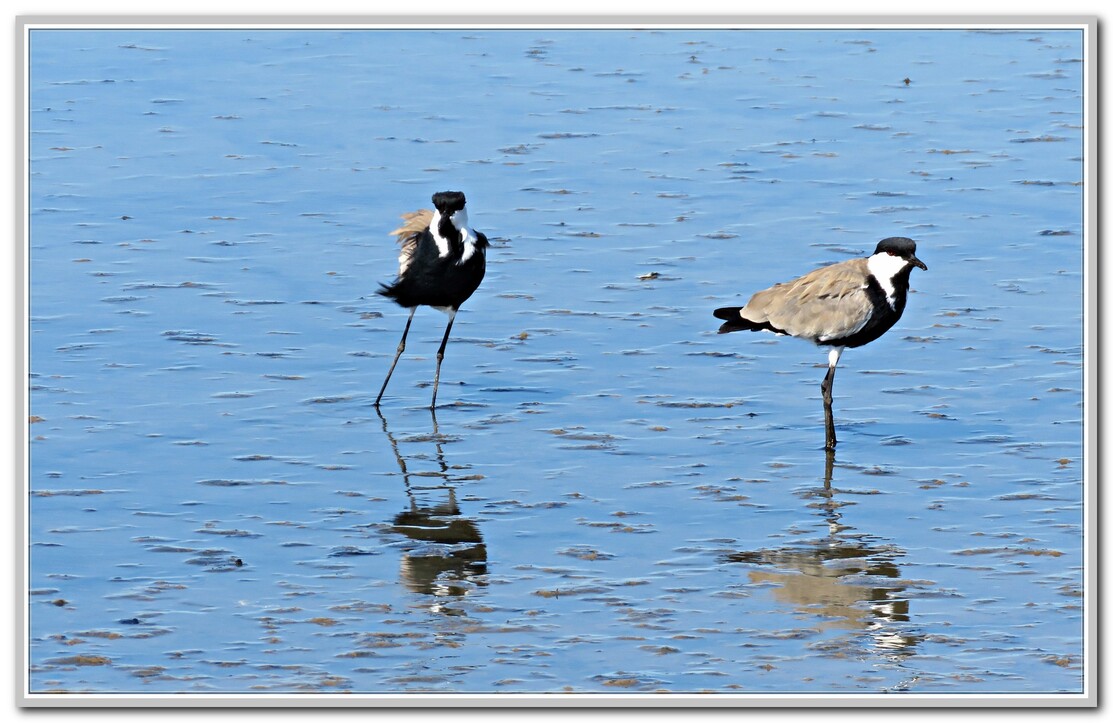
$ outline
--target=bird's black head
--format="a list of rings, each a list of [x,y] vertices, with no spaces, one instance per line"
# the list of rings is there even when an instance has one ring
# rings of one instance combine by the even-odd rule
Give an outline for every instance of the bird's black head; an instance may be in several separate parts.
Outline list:
[[[903,259],[912,265],[927,271],[927,266],[915,256],[916,244],[914,240],[904,237],[890,237],[880,241],[877,245],[874,255],[884,253]]]
[[[432,202],[435,208],[440,212],[443,217],[449,217],[454,213],[464,208],[466,204],[465,194],[458,191],[445,191],[436,193],[432,197]]]

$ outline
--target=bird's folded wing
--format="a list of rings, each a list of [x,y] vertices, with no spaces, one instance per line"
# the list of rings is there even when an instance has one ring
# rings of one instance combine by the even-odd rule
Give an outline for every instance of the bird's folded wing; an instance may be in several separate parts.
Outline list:
[[[433,211],[426,209],[422,209],[401,215],[404,224],[389,234],[396,237],[400,246],[399,263],[399,276],[405,273],[414,256],[420,235],[430,226],[434,215]]]
[[[815,270],[793,281],[781,284],[755,294],[741,314],[757,321],[765,321],[789,334],[823,341],[850,335],[861,329],[871,317],[872,305],[867,289],[868,272],[863,259],[850,261]]]

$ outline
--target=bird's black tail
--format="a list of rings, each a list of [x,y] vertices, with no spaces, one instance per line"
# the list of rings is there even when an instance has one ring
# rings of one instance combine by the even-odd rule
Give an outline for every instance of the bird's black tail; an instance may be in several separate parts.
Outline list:
[[[407,286],[403,282],[401,278],[390,284],[384,284],[380,283],[380,288],[375,292],[376,294],[392,300],[399,305],[405,308],[412,308],[420,303],[413,298]]]
[[[737,331],[760,331],[764,330],[775,331],[767,322],[755,322],[741,316],[741,311],[743,307],[725,307],[714,310],[713,314],[717,318],[725,320],[725,323],[720,326],[718,333],[722,334]]]

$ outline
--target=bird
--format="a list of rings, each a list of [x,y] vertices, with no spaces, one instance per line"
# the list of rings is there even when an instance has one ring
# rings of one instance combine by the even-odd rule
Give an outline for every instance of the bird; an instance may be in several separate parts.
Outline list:
[[[392,363],[374,404],[377,410],[400,357],[405,349],[406,339],[418,306],[429,306],[447,314],[448,320],[438,352],[430,408],[435,409],[442,362],[455,317],[461,305],[470,298],[483,280],[486,269],[486,252],[489,245],[487,237],[468,226],[465,194],[458,191],[444,191],[432,194],[433,210],[425,209],[403,214],[403,225],[392,232],[400,245],[399,268],[396,279],[391,284],[381,284],[377,294],[392,300],[410,312]]]
[[[818,345],[829,347],[828,370],[821,386],[825,412],[826,451],[833,452],[837,443],[833,422],[832,393],[836,366],[844,349],[860,347],[882,337],[901,317],[906,305],[912,267],[927,271],[927,267],[916,255],[916,241],[903,237],[890,237],[879,241],[872,255],[821,267],[787,283],[780,283],[754,294],[744,307],[724,307],[714,310],[714,316],[725,321],[718,330],[720,334],[738,331],[766,331],[808,340]]]

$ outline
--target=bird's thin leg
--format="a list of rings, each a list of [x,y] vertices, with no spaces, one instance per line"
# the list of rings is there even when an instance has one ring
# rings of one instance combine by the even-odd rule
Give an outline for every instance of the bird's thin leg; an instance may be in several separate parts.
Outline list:
[[[378,409],[382,397],[387,387],[388,383],[402,353],[404,352],[407,335],[417,308],[416,306],[411,309],[400,341],[397,347],[396,353],[385,380],[375,401],[374,406]]]
[[[825,449],[831,451],[835,449],[837,443],[834,426],[832,404],[833,401],[832,392],[835,368],[834,366],[830,366],[821,386],[823,396],[826,440],[825,445]]]
[[[436,357],[437,360],[432,399],[430,408],[435,409],[436,400],[439,384],[440,371],[447,343],[452,327],[457,310],[450,308],[447,312],[448,316],[448,321],[443,338]]]
[[[833,385],[836,367],[842,351],[841,347],[833,347],[829,354],[829,368],[821,386],[824,405],[825,431],[826,438],[825,449],[831,451],[835,449],[837,442],[834,425],[832,403],[833,405]]]

